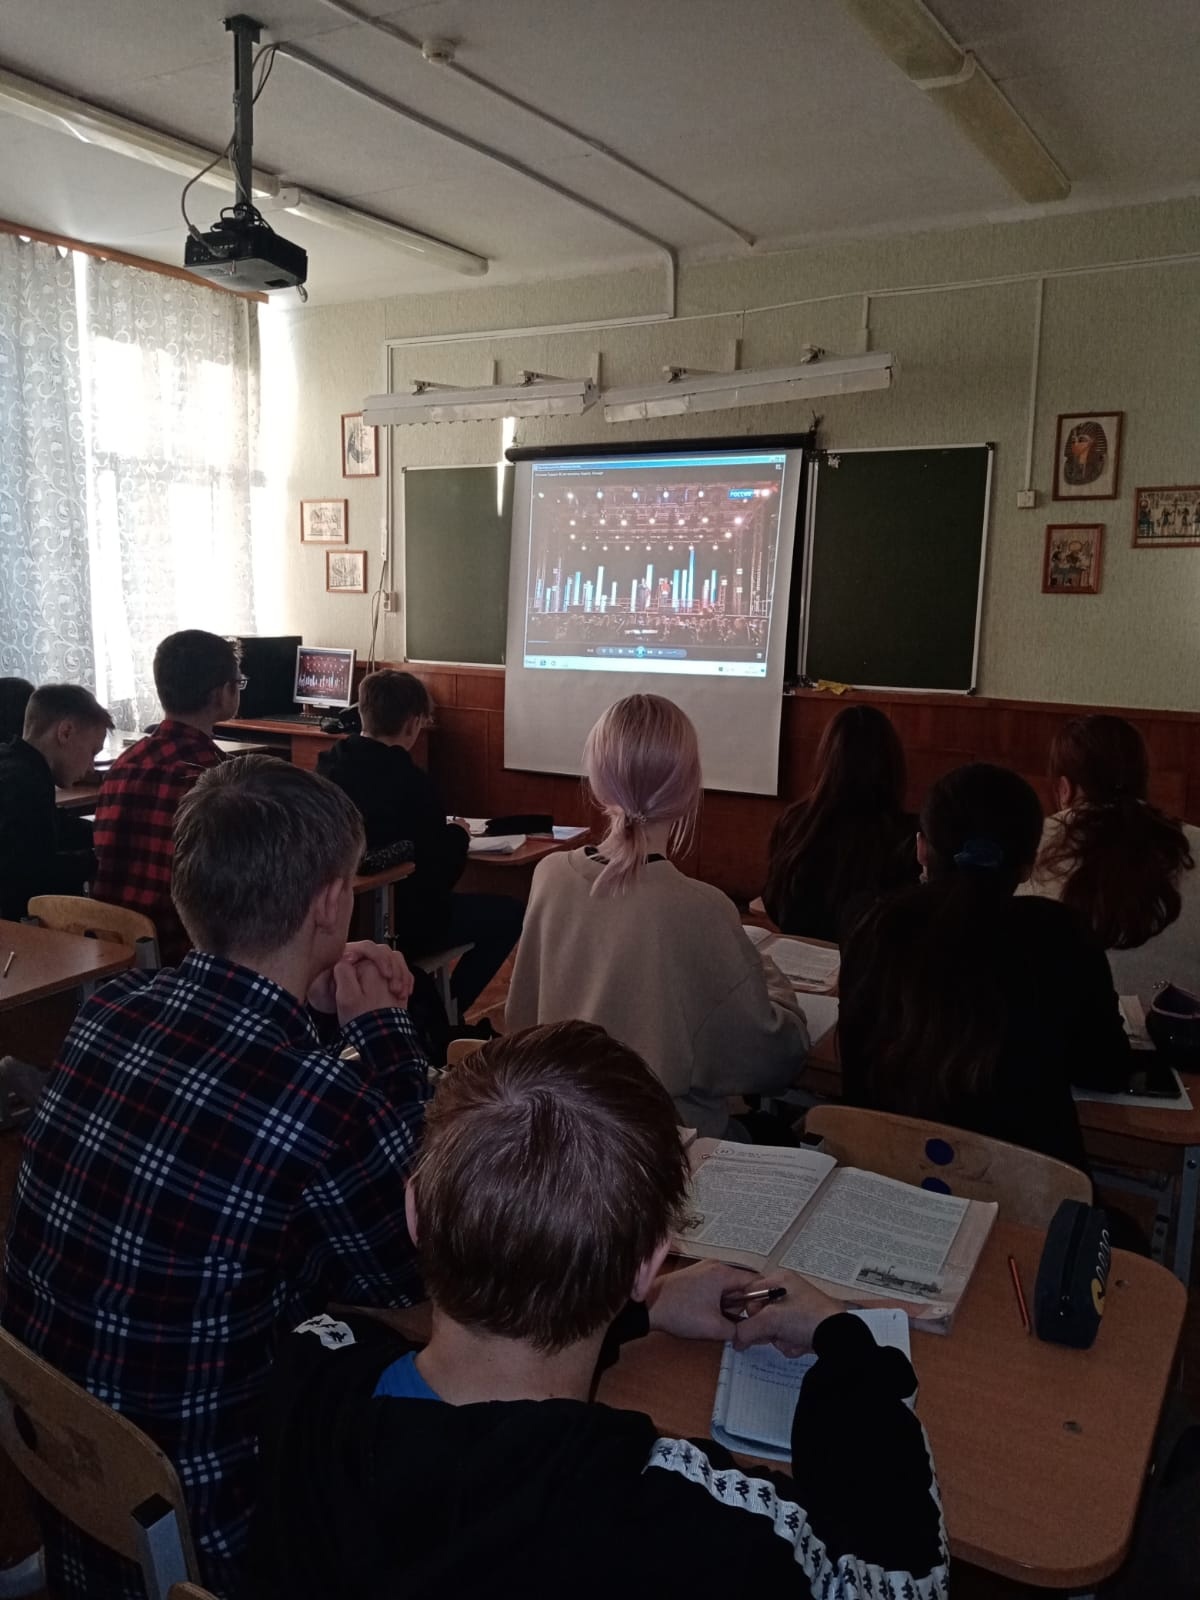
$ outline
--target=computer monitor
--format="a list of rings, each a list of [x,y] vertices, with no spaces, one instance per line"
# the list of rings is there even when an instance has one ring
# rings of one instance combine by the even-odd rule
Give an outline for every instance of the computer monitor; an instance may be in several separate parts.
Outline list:
[[[347,708],[353,701],[354,649],[347,649],[301,645],[296,652],[294,700],[301,705]]]

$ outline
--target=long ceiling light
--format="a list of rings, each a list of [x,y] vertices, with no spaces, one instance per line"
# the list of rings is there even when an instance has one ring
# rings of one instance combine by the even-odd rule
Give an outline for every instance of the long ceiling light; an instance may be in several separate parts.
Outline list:
[[[921,0],[841,0],[845,10],[865,29],[885,55],[954,122],[960,131],[1022,199],[1033,204],[1063,200],[1070,194],[1071,182],[1049,151],[971,52],[963,50]]]
[[[213,159],[213,152],[184,139],[157,131],[119,114],[100,108],[0,67],[0,110],[183,178],[191,178]],[[285,209],[303,218],[391,246],[463,275],[478,276],[488,272],[489,260],[443,240],[292,185],[274,175],[255,170],[251,194],[264,213]],[[234,193],[236,184],[225,162],[218,162],[197,181]]]
[[[592,379],[567,380],[526,371],[518,384],[468,388],[417,380],[409,392],[369,396],[363,403],[363,424],[390,426],[412,424],[581,415],[597,402],[598,390]]]
[[[625,422],[815,398],[889,388],[897,363],[891,353],[873,352],[864,355],[816,359],[797,366],[757,370],[738,370],[727,373],[698,373],[679,368],[668,369],[672,376],[657,384],[606,390],[601,398],[607,422]]]

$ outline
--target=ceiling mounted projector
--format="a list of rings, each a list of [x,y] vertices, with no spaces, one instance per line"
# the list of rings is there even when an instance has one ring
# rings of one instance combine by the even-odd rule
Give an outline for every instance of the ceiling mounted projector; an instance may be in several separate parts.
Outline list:
[[[197,276],[243,292],[296,288],[305,299],[304,285],[307,275],[307,252],[279,235],[254,205],[253,136],[253,109],[255,100],[253,47],[260,38],[261,24],[241,14],[225,19],[225,28],[234,34],[235,112],[234,134],[229,147],[236,186],[236,204],[223,210],[213,228],[203,233],[186,218],[187,185],[181,203],[188,228],[184,266]]]
[[[881,351],[858,356],[818,358],[793,367],[713,373],[690,372],[686,369],[668,369],[672,374],[662,383],[607,390],[601,399],[607,422],[625,422],[815,398],[889,388],[897,365],[893,355]]]
[[[363,403],[363,424],[389,426],[436,422],[455,422],[581,415],[598,401],[598,389],[592,379],[566,380],[534,372],[523,372],[520,383],[469,388],[418,380],[414,382],[410,392],[369,396]]]

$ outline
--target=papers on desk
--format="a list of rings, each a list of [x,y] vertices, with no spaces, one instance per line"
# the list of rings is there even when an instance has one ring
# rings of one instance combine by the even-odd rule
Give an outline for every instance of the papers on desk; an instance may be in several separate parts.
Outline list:
[[[470,833],[472,837],[481,836],[485,834],[489,818],[464,818],[458,819],[449,815],[446,820],[449,824],[458,821],[466,822]]]
[[[526,835],[521,834],[488,836],[472,834],[469,844],[469,855],[502,854],[512,854],[526,844]]]
[[[561,826],[555,825],[552,829],[553,838],[559,842],[569,842],[586,835],[589,831],[588,826],[565,825]]]
[[[796,1400],[805,1377],[817,1359],[813,1355],[790,1359],[768,1344],[739,1352],[729,1343],[723,1352],[712,1416],[712,1437],[731,1450],[778,1460],[790,1459],[791,1429]],[[870,1328],[878,1346],[898,1348],[911,1357],[908,1322],[904,1312],[893,1309],[868,1309],[853,1312]]]
[[[805,1015],[810,1041],[810,1048],[814,1048],[838,1026],[839,1001],[836,996],[805,992],[800,1003]]]
[[[836,987],[840,968],[840,952],[837,947],[822,945],[778,935],[771,930],[743,924],[743,931],[752,944],[772,960],[796,990],[809,993],[828,993]]]

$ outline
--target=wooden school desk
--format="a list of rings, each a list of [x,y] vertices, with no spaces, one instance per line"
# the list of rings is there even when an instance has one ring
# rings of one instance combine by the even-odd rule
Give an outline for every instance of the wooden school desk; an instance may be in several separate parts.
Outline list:
[[[504,895],[524,902],[528,902],[534,868],[545,856],[579,848],[591,842],[591,831],[589,830],[569,840],[559,840],[550,835],[527,835],[525,844],[509,854],[491,853],[469,855],[463,874],[456,885],[458,891]]]
[[[1046,1588],[1089,1589],[1114,1572],[1127,1554],[1161,1408],[1170,1379],[1187,1302],[1183,1287],[1164,1268],[1140,1257],[1114,1251],[1106,1313],[1093,1349],[1078,1352],[1044,1343],[1022,1332],[1007,1266],[1008,1255],[1016,1257],[1027,1297],[1031,1297],[1044,1234],[997,1220],[948,1336],[914,1332],[911,1350],[920,1385],[918,1412],[928,1432],[939,1478],[952,1555],[1006,1577]],[[628,1345],[600,1382],[597,1398],[608,1405],[645,1411],[668,1436],[708,1437],[721,1346],[654,1334]]]
[[[0,972],[13,952],[14,959],[7,978],[0,978],[0,1013],[66,991],[88,987],[133,965],[134,950],[117,944],[0,919]]]

